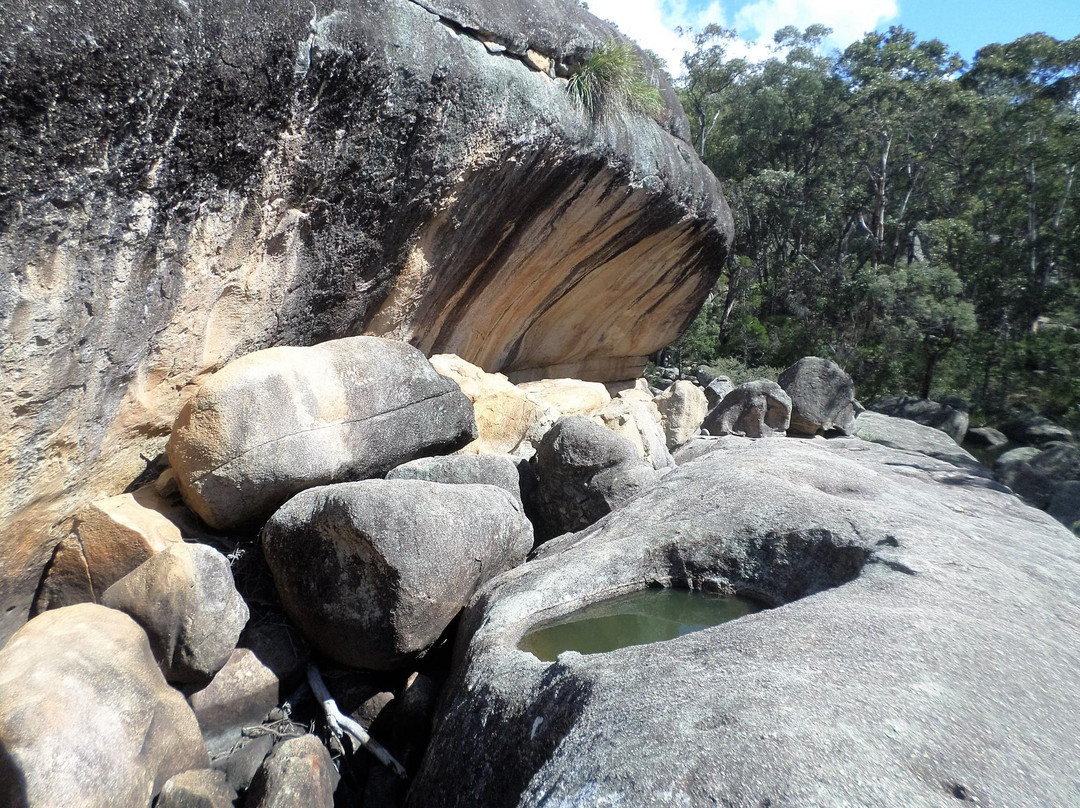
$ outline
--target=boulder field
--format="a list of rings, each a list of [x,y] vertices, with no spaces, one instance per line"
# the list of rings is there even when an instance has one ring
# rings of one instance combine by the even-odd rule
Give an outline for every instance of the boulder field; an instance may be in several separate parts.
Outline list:
[[[210,376],[176,420],[168,448],[174,465],[136,492],[91,503],[41,579],[38,612],[0,651],[0,794],[15,806],[81,805],[390,808],[460,805],[949,805],[959,801],[1024,807],[1065,804],[1075,791],[1080,719],[1070,707],[1079,679],[1080,544],[1049,516],[1024,504],[940,430],[876,413],[855,414],[850,379],[832,364],[808,357],[782,374],[786,388],[762,380],[735,387],[707,413],[703,385],[677,379],[661,394],[638,382],[612,385],[563,378],[516,384],[452,356],[441,356],[442,376],[415,347],[371,336],[255,352]],[[721,626],[668,590],[661,636],[629,645],[623,632],[655,617],[644,608],[586,632],[604,645],[532,652],[531,635],[594,607],[611,616],[611,599],[660,587],[750,599]],[[236,533],[212,530],[193,515],[209,501]],[[1034,451],[1064,469],[1076,458],[1056,443]]]
[[[618,33],[572,0],[353,0],[332,7],[284,0],[148,3],[84,0],[77,6],[0,0],[0,282],[0,535],[0,639],[24,622],[42,568],[80,504],[125,490],[162,451],[175,417],[209,373],[254,350],[363,334],[392,336],[432,353],[452,352],[486,369],[526,378],[569,376],[604,381],[636,377],[649,354],[673,340],[712,288],[727,254],[733,224],[718,183],[688,145],[688,124],[664,76],[650,73],[666,103],[655,119],[613,107],[595,118],[567,90],[567,75]]]

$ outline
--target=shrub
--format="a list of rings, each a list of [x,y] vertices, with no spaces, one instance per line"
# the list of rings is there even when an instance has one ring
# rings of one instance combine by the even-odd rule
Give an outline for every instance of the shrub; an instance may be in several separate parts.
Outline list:
[[[569,80],[568,92],[579,100],[588,112],[594,117],[613,107],[621,107],[633,112],[655,117],[663,111],[664,105],[658,89],[645,76],[640,55],[632,43],[613,38],[597,49]]]

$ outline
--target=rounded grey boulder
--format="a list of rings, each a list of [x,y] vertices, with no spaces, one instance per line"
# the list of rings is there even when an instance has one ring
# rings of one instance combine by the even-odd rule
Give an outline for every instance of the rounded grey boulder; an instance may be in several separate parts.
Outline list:
[[[589,418],[581,416],[568,416],[560,419],[545,436],[539,447],[535,458],[538,472],[537,508],[541,524],[538,531],[544,539],[564,533],[583,529],[656,484],[660,477],[655,470],[641,461],[632,443]]]
[[[179,413],[166,449],[185,502],[213,527],[223,528],[265,518],[292,495],[312,486],[379,476],[415,457],[453,451],[477,437],[471,402],[453,381],[437,373],[422,353],[407,344],[373,337],[354,337],[326,342],[312,347],[276,347],[253,353],[231,362],[208,379]]]
[[[785,436],[790,423],[791,413],[791,398],[777,383],[766,380],[759,380],[740,385],[725,396],[723,400],[708,413],[702,426],[712,436],[733,435],[753,438]]]
[[[325,746],[312,733],[286,740],[276,746],[270,756],[265,759],[256,774],[245,800],[245,805],[259,808],[332,808],[334,792],[341,778]]]
[[[532,526],[522,513],[521,503],[504,489],[486,485],[448,485],[411,479],[360,481],[310,489],[290,499],[268,522],[262,534],[263,550],[285,610],[313,646],[342,664],[377,670],[402,669],[424,655],[476,591],[488,579],[523,562],[533,543]]]
[[[248,607],[236,589],[228,560],[220,553],[207,545],[178,543],[154,555],[105,591],[101,601],[104,605],[127,613],[146,630],[155,657],[168,681],[179,683],[205,683],[226,664],[249,617]]]
[[[416,459],[395,468],[388,473],[385,479],[408,479],[450,484],[473,484],[494,485],[511,493],[519,502],[529,500],[536,485],[535,475],[527,460],[509,455],[451,455]]]
[[[855,420],[854,403],[854,387],[851,377],[834,362],[817,357],[804,357],[781,373],[778,382],[791,399],[792,410],[789,431],[805,435],[813,435],[831,430],[837,430],[849,435],[853,433]]]

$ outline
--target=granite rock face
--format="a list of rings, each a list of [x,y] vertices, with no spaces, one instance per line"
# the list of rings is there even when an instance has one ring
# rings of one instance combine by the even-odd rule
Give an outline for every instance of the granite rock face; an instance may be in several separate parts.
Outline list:
[[[305,489],[336,482],[381,476],[395,466],[421,456],[452,451],[471,442],[477,436],[471,403],[453,381],[436,373],[423,354],[406,344],[373,337],[353,337],[306,348],[282,347],[259,351],[232,362],[209,378],[181,411],[168,442],[168,455],[185,502],[212,527],[226,528],[265,518],[293,495]]]
[[[91,603],[50,610],[26,624],[0,652],[0,804],[17,808],[147,806],[172,775],[209,764],[195,717],[179,692],[168,686],[155,661],[143,631],[132,619],[118,611]]]
[[[1080,683],[1080,546],[1066,529],[984,478],[942,461],[853,439],[810,441],[724,438],[714,451],[681,467],[600,524],[542,546],[537,559],[494,580],[477,595],[462,619],[456,664],[422,769],[409,793],[411,806],[668,805],[867,805],[952,806],[963,800],[984,805],[1037,806],[1070,804],[1076,795],[1080,721],[1073,702]],[[529,628],[585,604],[652,583],[748,593],[778,607],[670,641],[591,655],[566,652],[549,664],[516,647]]]
[[[660,477],[656,470],[641,461],[633,444],[590,418],[582,416],[565,416],[546,434],[538,449],[535,460],[539,479],[536,500],[538,514],[537,537],[543,540],[564,533],[583,529],[653,486]]]
[[[898,449],[917,452],[976,470],[972,473],[988,474],[973,456],[956,444],[954,440],[941,430],[906,419],[869,411],[865,411],[855,419],[854,434],[864,440]]]
[[[263,551],[285,610],[315,648],[345,665],[376,670],[392,670],[406,667],[425,654],[477,590],[488,579],[523,562],[533,543],[533,529],[523,513],[520,500],[501,488],[487,485],[452,485],[415,480],[397,479],[354,482],[309,489],[293,498],[274,514],[262,533]]]
[[[668,105],[661,122],[615,109],[593,121],[558,80],[522,60],[532,50],[559,72],[581,62],[616,32],[571,0],[358,0],[331,8],[283,0],[145,3],[86,0],[48,5],[2,0],[0,10],[0,165],[0,333],[0,455],[1,639],[24,621],[40,572],[80,503],[124,490],[161,451],[176,415],[204,377],[238,356],[276,345],[305,345],[363,333],[401,338],[430,353],[451,351],[491,372],[604,380],[637,377],[647,355],[671,341],[697,310],[723,265],[733,228],[719,185],[686,143],[687,124],[665,79],[658,78]]]

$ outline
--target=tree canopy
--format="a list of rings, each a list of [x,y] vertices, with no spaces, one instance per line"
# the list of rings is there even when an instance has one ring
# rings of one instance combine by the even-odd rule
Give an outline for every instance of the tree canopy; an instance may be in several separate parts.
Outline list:
[[[685,362],[708,362],[731,356],[746,364],[784,366],[809,353],[834,359],[854,376],[863,397],[904,392],[935,397],[960,396],[987,413],[1025,406],[1075,423],[1080,420],[1080,186],[1080,37],[1063,42],[1039,33],[981,49],[970,66],[939,40],[922,41],[901,26],[868,35],[842,52],[823,53],[824,27],[779,30],[772,55],[758,62],[731,56],[735,32],[712,25],[696,34],[680,90],[700,155],[723,182],[736,220],[736,238],[723,275],[707,305],[679,344]]]

